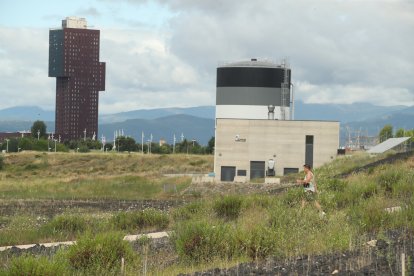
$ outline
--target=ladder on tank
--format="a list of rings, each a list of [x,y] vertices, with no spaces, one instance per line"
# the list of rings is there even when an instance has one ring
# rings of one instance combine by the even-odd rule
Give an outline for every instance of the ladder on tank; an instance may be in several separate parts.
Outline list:
[[[281,112],[281,120],[286,120],[286,108],[289,95],[289,80],[288,69],[284,61],[283,66],[283,81],[281,84],[281,104],[280,108]]]

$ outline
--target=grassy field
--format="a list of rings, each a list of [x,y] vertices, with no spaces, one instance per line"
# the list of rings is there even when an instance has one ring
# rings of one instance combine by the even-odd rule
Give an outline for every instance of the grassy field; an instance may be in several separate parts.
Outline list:
[[[190,177],[184,177],[166,178],[163,174],[188,173],[207,173],[213,170],[212,165],[213,156],[179,155],[157,155],[85,153],[81,154],[67,153],[46,154],[29,152],[7,156],[4,161],[4,168],[0,172],[0,198],[5,199],[112,199],[125,200],[165,198],[164,185],[175,185],[177,191],[182,190],[190,184]]]
[[[120,257],[127,259],[126,275],[134,275],[145,270],[150,275],[173,275],[217,267],[228,267],[241,262],[262,260],[272,256],[281,260],[294,260],[299,256],[325,254],[348,251],[357,252],[370,239],[384,236],[387,231],[396,230],[411,234],[414,230],[414,158],[376,167],[343,179],[335,176],[387,156],[370,157],[364,154],[357,154],[350,157],[340,158],[316,170],[320,193],[318,198],[327,215],[323,218],[311,204],[301,209],[302,189],[294,187],[278,195],[259,194],[246,196],[237,194],[203,197],[166,212],[154,210],[123,212],[95,213],[66,213],[50,218],[39,218],[28,216],[5,217],[0,220],[0,244],[35,242],[50,240],[81,239],[81,244],[49,257],[33,259],[29,257],[3,258],[4,273],[13,275],[13,269],[21,270],[36,267],[43,273],[35,275],[48,275],[47,271],[62,266],[68,275],[88,275],[93,274],[116,275],[120,273]],[[212,156],[186,156],[90,155],[62,154],[52,155],[24,154],[7,157],[1,174],[0,193],[3,200],[37,198],[89,198],[112,199],[151,198],[163,199],[173,196],[163,192],[162,187],[166,181],[174,181],[183,188],[191,184],[186,177],[164,178],[162,173],[208,172],[212,170]],[[138,251],[132,251],[130,245],[124,244],[118,239],[122,235],[164,229],[173,230],[170,251],[149,251],[145,239],[136,243],[142,243]],[[402,211],[390,213],[384,209],[400,205]],[[110,252],[101,249],[103,244],[115,244]],[[108,267],[101,260],[111,260]]]

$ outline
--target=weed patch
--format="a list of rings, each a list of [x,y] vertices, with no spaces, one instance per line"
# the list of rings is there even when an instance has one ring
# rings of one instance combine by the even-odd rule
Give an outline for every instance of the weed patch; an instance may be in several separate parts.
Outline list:
[[[108,232],[110,233],[99,234],[94,237],[90,234],[86,234],[79,239],[76,244],[70,247],[65,254],[70,266],[75,269],[80,270],[92,270],[100,268],[104,268],[108,270],[120,269],[121,259],[131,260],[133,256],[131,245],[126,241],[123,240],[123,235],[115,232]]]
[[[243,198],[239,196],[235,196],[232,195],[228,196],[224,196],[223,198],[216,200],[213,206],[213,208],[217,216],[222,218],[231,219],[236,219],[240,214],[242,208],[243,202]]]
[[[237,253],[235,240],[232,234],[232,230],[228,224],[222,224],[214,226],[209,223],[202,221],[193,221],[195,222],[182,223],[177,226],[172,236],[172,239],[175,245],[176,250],[181,260],[198,263],[201,262],[207,262],[217,258],[222,258],[229,259]]]
[[[168,215],[164,212],[158,210],[152,209],[147,209],[142,211],[126,212],[121,212],[116,214],[111,218],[110,223],[118,230],[135,231],[140,230],[146,228],[155,228],[155,230],[162,230],[168,227],[169,221]]]
[[[2,275],[20,275],[43,276],[68,275],[67,270],[68,268],[64,262],[54,261],[56,260],[51,260],[44,256],[38,257],[28,255],[24,255],[19,257],[12,260],[10,266],[3,271]]]

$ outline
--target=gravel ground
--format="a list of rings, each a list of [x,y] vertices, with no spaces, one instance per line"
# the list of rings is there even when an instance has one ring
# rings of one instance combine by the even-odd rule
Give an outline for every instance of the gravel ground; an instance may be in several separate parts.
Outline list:
[[[234,267],[226,269],[215,268],[211,270],[189,274],[180,274],[181,276],[186,275],[202,276],[219,275],[385,275],[401,275],[401,253],[405,253],[406,257],[406,275],[414,275],[414,238],[413,233],[404,233],[400,231],[391,231],[386,234],[386,239],[380,239],[375,241],[375,246],[366,245],[362,248],[358,250],[317,256],[305,256],[292,260],[283,260],[272,258],[263,261],[244,263]]]

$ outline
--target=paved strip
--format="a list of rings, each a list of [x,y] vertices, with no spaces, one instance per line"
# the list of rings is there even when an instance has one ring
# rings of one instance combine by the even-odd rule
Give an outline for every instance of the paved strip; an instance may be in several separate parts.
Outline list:
[[[46,247],[53,247],[63,245],[72,245],[76,243],[76,241],[65,241],[63,242],[54,242],[48,243],[34,244],[18,245],[10,246],[6,246],[0,247],[0,252],[13,248],[13,247],[21,249],[29,249],[33,247],[38,245]],[[145,234],[131,235],[127,235],[122,239],[127,241],[132,242],[145,236],[152,239],[167,237],[169,236],[169,232],[156,232],[152,233]]]

